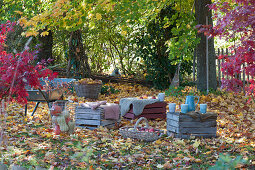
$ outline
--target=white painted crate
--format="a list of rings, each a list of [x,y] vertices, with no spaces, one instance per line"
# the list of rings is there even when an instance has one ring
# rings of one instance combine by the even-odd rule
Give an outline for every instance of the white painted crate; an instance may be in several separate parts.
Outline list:
[[[202,137],[207,138],[216,137],[217,125],[217,121],[216,123],[217,116],[214,116],[207,119],[203,121],[200,120],[200,118],[194,118],[186,114],[185,114],[178,112],[174,112],[172,113],[168,112],[167,115],[167,134],[169,135],[173,134],[175,137],[182,138],[188,138],[191,136]]]
[[[115,125],[115,123],[118,123],[118,120],[106,120],[104,117],[104,109],[100,107],[99,107],[94,110],[90,109],[92,108],[80,106],[76,106],[75,113],[75,122],[77,127],[85,127],[90,129],[94,129],[100,127],[98,126],[103,126],[110,127]]]

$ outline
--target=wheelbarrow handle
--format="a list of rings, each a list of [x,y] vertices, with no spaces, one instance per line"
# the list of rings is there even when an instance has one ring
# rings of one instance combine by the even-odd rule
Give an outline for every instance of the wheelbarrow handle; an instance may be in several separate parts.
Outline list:
[[[48,104],[49,106],[49,101],[41,89],[42,88],[38,88],[39,92],[41,93],[45,100]]]

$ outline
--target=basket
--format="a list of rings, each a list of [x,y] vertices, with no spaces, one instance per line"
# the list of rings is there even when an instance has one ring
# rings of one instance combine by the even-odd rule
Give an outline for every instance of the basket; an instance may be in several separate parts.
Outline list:
[[[120,134],[125,138],[129,138],[138,139],[147,142],[151,142],[156,140],[160,138],[164,133],[163,131],[158,129],[154,129],[154,132],[149,132],[145,130],[149,130],[150,128],[148,124],[148,120],[144,117],[140,117],[142,118],[139,118],[134,126],[135,127],[123,127],[119,129]],[[143,120],[145,120],[146,124],[146,126],[144,127],[139,127],[138,124]],[[140,131],[143,130],[145,131]]]
[[[76,84],[74,85],[76,93],[78,97],[84,97],[93,99],[97,99],[99,95],[100,91],[101,93],[102,84]]]

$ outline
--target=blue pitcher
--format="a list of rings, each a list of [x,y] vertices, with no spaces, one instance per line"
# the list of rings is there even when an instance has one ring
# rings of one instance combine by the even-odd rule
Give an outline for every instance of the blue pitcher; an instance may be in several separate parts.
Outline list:
[[[186,100],[185,104],[188,104],[188,112],[191,111],[195,111],[197,105],[199,101],[199,97],[200,96],[186,96]],[[196,104],[195,103],[195,98],[197,98],[198,100]]]

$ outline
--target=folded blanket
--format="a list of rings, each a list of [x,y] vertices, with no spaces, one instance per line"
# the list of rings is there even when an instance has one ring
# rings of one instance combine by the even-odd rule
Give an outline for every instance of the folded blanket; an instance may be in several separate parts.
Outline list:
[[[108,103],[105,105],[101,105],[100,108],[101,106],[104,110],[105,114],[104,113],[105,119],[112,119],[117,120],[119,119],[120,111],[119,105],[114,103]]]
[[[99,107],[104,109],[104,115],[105,119],[110,119],[119,120],[120,111],[119,106],[118,104],[112,103],[108,103],[105,101],[100,101],[96,102],[90,102],[82,103],[81,106],[85,107],[89,107],[93,110],[94,110]]]
[[[142,113],[145,106],[151,104],[158,102],[160,101],[157,99],[145,99],[129,98],[122,98],[119,103],[120,104],[121,116],[123,116],[130,110],[130,106],[132,103],[133,107],[133,113],[137,116],[141,114]]]
[[[108,102],[104,101],[99,101],[97,102],[86,102],[87,105],[93,110],[94,110],[101,105],[104,105]]]

